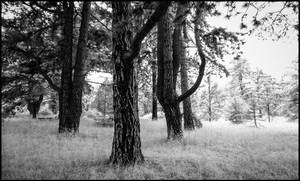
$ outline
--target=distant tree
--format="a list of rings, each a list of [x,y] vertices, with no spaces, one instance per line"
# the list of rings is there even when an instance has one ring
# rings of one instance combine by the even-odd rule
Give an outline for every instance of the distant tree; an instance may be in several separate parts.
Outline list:
[[[225,96],[223,92],[218,88],[218,84],[214,82],[213,81],[213,75],[209,74],[204,82],[207,89],[202,89],[199,102],[199,107],[201,118],[210,121],[217,120],[220,118],[224,111],[223,111],[225,99]]]
[[[270,76],[266,75],[263,76],[262,84],[263,84],[261,97],[264,109],[266,110],[268,121],[269,123],[271,120],[271,118],[275,112],[275,110],[280,106],[278,105],[282,102],[281,99],[282,99],[280,93],[279,84],[275,79]]]
[[[285,77],[280,84],[282,90],[281,92],[283,100],[282,102],[283,106],[282,111],[283,115],[284,115],[290,118],[290,120],[296,120],[300,117],[298,112],[299,108],[299,76],[298,67],[299,63],[297,58],[296,60],[294,60],[292,65],[293,65],[289,72],[286,73]]]
[[[249,110],[249,106],[246,102],[240,95],[235,92],[232,92],[227,102],[226,107],[227,116],[228,120],[236,124],[243,123],[247,116]]]
[[[248,103],[250,107],[250,113],[251,115],[252,113],[255,126],[258,127],[257,122],[257,111],[263,106],[262,103],[262,80],[263,72],[260,70],[258,70],[254,72],[251,72],[250,79],[250,81],[246,88],[245,93],[246,100]]]

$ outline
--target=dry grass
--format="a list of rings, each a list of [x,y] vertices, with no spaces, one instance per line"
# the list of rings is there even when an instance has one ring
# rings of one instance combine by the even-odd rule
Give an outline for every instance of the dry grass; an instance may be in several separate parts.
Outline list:
[[[33,120],[23,115],[2,123],[2,179],[298,179],[298,123],[283,123],[279,121],[272,123],[263,123],[261,128],[254,128],[250,125],[232,125],[228,122],[216,122],[210,123],[204,122],[203,128],[190,132],[185,132],[185,137],[183,143],[165,142],[166,134],[165,123],[163,118],[153,122],[148,114],[141,119],[142,150],[146,160],[144,164],[126,168],[115,168],[106,164],[110,154],[113,132],[113,128],[100,128],[94,127],[94,121],[87,117],[83,117],[79,135],[72,137],[57,135],[58,120],[50,121]]]

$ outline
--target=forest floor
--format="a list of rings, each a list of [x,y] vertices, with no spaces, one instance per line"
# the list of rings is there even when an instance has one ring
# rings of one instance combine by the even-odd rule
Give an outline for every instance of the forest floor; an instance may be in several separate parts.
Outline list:
[[[194,131],[185,131],[183,143],[166,141],[165,119],[161,117],[156,121],[151,121],[151,115],[141,116],[141,131],[142,151],[145,157],[145,163],[134,167],[122,168],[114,167],[106,164],[111,151],[113,128],[95,127],[93,120],[83,116],[80,127],[80,133],[74,137],[58,135],[58,120],[34,120],[25,115],[15,117],[2,122],[1,173],[3,179],[299,179],[298,136],[298,123],[285,122],[280,118],[270,123],[260,121],[260,128],[253,127],[252,123],[240,125],[234,125],[227,121],[209,122],[203,122],[203,127]]]

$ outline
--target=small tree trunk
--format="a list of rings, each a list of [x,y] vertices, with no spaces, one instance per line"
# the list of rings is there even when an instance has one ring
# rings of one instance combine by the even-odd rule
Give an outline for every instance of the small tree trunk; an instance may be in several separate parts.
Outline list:
[[[263,110],[259,109],[259,118],[262,118],[262,111]]]
[[[270,107],[268,103],[267,106],[267,110],[268,118],[268,122],[270,122]]]
[[[157,72],[156,68],[157,70],[156,61],[156,55],[155,58],[152,62],[152,85],[153,83],[152,88],[152,120],[157,120],[157,95],[156,97],[157,91],[157,87],[156,82]],[[153,53],[156,54],[156,52]]]
[[[258,126],[257,127],[256,117],[256,107],[254,103],[253,108],[253,113],[254,123],[257,128]]]
[[[209,74],[207,80],[208,78],[208,110],[209,118],[209,122],[211,122],[212,118],[212,113],[211,98],[212,100],[211,95],[211,81],[210,76]]]

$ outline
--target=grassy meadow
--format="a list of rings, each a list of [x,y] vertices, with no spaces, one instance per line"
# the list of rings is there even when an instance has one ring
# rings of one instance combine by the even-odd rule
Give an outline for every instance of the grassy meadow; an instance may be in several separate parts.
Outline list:
[[[299,179],[298,137],[298,124],[279,120],[273,123],[261,122],[261,128],[254,128],[251,123],[242,125],[232,125],[229,121],[209,122],[204,122],[202,128],[195,131],[185,131],[183,143],[166,141],[166,130],[165,121],[163,117],[155,121],[151,121],[151,115],[141,116],[141,131],[142,151],[145,157],[145,163],[134,167],[120,168],[106,164],[110,154],[113,132],[113,128],[95,127],[93,119],[83,116],[80,127],[80,133],[74,137],[58,135],[58,120],[35,120],[26,115],[20,115],[2,122],[2,145],[1,149],[2,159],[1,165],[2,179]]]

